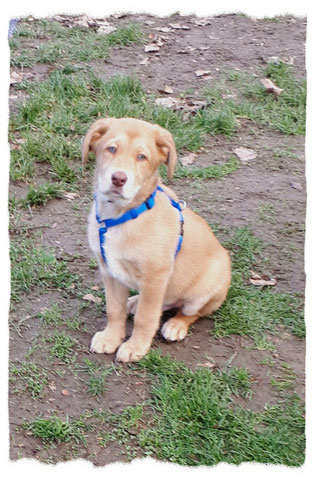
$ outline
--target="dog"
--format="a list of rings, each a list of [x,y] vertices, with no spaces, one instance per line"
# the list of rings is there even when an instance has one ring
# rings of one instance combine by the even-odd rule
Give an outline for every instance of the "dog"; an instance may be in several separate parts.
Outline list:
[[[104,330],[96,333],[92,338],[90,350],[97,353],[116,353],[116,362],[136,362],[148,353],[153,339],[158,329],[163,310],[177,307],[177,314],[162,325],[161,334],[167,341],[182,341],[187,334],[189,326],[202,316],[208,316],[219,308],[226,299],[231,280],[231,265],[229,253],[218,241],[205,220],[184,205],[169,187],[161,184],[158,168],[164,162],[167,166],[167,175],[170,180],[173,176],[177,158],[174,140],[170,132],[159,126],[138,119],[126,118],[104,118],[94,122],[85,136],[82,146],[82,163],[87,164],[90,150],[95,154],[96,162],[94,185],[94,200],[89,217],[88,228],[88,238],[90,246],[97,260],[105,288],[107,317],[107,325]],[[126,320],[129,312],[134,312],[134,325],[131,337],[126,341]],[[130,289],[138,291],[139,295],[128,298]]]

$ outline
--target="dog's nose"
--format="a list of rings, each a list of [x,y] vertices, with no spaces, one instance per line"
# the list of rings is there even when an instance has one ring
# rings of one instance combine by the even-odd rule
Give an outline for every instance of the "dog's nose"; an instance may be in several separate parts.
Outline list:
[[[111,178],[112,182],[115,186],[119,187],[123,186],[126,182],[127,180],[127,176],[124,172],[120,171],[117,171],[113,173]]]

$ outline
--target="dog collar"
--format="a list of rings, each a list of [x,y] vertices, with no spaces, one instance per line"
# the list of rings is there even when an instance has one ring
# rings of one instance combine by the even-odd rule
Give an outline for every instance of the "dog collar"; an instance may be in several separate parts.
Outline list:
[[[107,261],[104,247],[105,241],[105,235],[108,229],[117,225],[122,224],[130,220],[136,219],[137,217],[146,211],[151,209],[155,204],[155,198],[157,191],[163,192],[169,199],[173,207],[174,207],[179,211],[180,227],[180,232],[178,241],[175,253],[175,257],[176,257],[181,248],[182,243],[183,239],[183,229],[184,219],[182,213],[182,209],[180,203],[183,202],[183,209],[185,206],[185,201],[180,201],[179,203],[175,201],[169,196],[164,191],[159,185],[153,192],[143,203],[136,207],[126,212],[117,218],[113,218],[101,219],[99,215],[98,202],[96,193],[94,194],[94,198],[96,205],[96,219],[99,225],[99,236],[101,252],[104,261],[107,266]]]

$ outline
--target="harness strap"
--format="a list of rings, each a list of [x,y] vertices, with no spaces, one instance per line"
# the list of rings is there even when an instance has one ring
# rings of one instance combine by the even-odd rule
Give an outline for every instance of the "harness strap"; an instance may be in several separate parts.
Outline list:
[[[151,195],[141,205],[126,212],[124,214],[117,218],[100,219],[98,208],[97,197],[94,193],[94,199],[96,203],[96,219],[99,225],[99,237],[101,253],[104,261],[106,265],[108,265],[104,247],[105,241],[105,235],[107,232],[108,228],[124,223],[128,221],[136,218],[145,211],[150,210],[154,206],[155,202],[155,197],[158,190],[164,193],[169,199],[171,203],[179,212],[180,228],[180,232],[176,249],[175,254],[175,259],[180,250],[183,239],[183,233],[184,219],[182,213],[182,209],[179,203],[174,200],[158,185]]]

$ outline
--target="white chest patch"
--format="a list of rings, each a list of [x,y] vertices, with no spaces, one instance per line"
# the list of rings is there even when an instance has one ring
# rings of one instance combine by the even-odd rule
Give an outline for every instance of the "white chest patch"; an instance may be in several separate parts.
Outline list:
[[[107,263],[106,267],[103,261],[100,247],[99,228],[95,215],[95,207],[94,205],[89,215],[88,237],[89,243],[91,248],[99,262],[101,268],[107,269],[110,275],[131,289],[138,290],[138,283],[136,277],[131,275],[131,270],[127,270],[128,256],[125,247],[125,226],[121,225],[115,226],[107,231],[105,238],[104,247]]]

